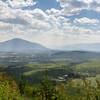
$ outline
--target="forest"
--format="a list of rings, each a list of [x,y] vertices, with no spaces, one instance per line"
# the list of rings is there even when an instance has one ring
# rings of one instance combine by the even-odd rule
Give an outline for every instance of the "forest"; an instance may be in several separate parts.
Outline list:
[[[0,76],[0,100],[100,100],[100,81],[96,80],[94,81],[96,81],[96,85],[94,86],[92,86],[91,81],[85,79],[81,79],[81,84],[77,83],[74,83],[76,82],[72,80],[74,79],[70,79],[66,82],[62,83],[63,82],[56,82],[56,84],[53,84],[53,81],[49,78],[47,74],[45,74],[45,77],[40,80],[40,86],[37,87],[33,87],[26,84],[25,83],[22,77],[18,83],[17,83],[12,79],[14,78],[8,77],[4,74],[6,73],[2,73],[1,71]]]

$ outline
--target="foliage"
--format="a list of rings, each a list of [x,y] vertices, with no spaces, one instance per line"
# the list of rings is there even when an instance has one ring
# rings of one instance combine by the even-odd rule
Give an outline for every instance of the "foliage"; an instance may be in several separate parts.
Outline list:
[[[41,100],[56,100],[57,99],[56,94],[56,90],[54,86],[52,85],[52,81],[49,79],[42,79],[41,82],[41,88],[40,92],[41,96]]]
[[[21,83],[17,86],[16,82],[11,78],[6,77],[4,73],[0,73],[0,100],[100,100],[100,81],[96,80],[96,85],[94,86],[92,86],[92,82],[89,80],[84,79],[80,79],[81,83],[80,85],[80,83],[76,83],[73,79],[69,79],[66,83],[58,82],[57,81],[55,86],[54,87],[52,80],[50,78],[46,77],[42,79],[41,80],[41,85],[38,87],[33,87],[26,85],[25,86],[23,80],[22,80],[18,83]],[[19,90],[20,88],[20,92]],[[22,97],[21,95],[22,93]],[[22,91],[24,92],[21,92]]]
[[[20,95],[18,89],[16,82],[11,78],[7,78],[4,73],[0,73],[0,100],[23,100]]]
[[[56,86],[55,87],[52,83],[52,80],[48,79],[50,78],[46,78],[41,80],[41,84],[40,87],[36,88],[35,88],[28,86],[25,87],[24,97],[27,98],[29,99],[27,100],[100,100],[100,83],[97,79],[96,82],[96,86],[93,87],[91,83],[91,81],[85,79],[81,79],[81,84],[77,83],[74,83],[76,82],[72,79],[71,79],[65,83],[63,83],[57,82]]]
[[[18,84],[19,90],[21,95],[25,94],[24,93],[25,85],[25,83],[22,77],[21,78]]]

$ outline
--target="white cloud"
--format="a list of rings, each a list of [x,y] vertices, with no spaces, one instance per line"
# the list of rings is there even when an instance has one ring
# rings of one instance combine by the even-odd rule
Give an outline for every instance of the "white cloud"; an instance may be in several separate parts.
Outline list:
[[[94,24],[94,25],[99,23],[99,20],[97,19],[90,19],[86,17],[81,18],[77,19],[79,18],[75,18],[74,23],[87,24]]]
[[[32,0],[25,0],[27,1],[23,0],[7,0],[7,2],[6,0],[7,4],[13,8],[21,8],[31,6],[33,6],[37,4],[37,2],[35,2]]]
[[[61,14],[61,11],[54,8],[50,8],[52,9],[48,9],[47,8],[46,13],[50,15],[54,15],[57,16]]]
[[[57,0],[58,3],[59,1],[61,8],[62,6],[61,14],[69,16],[68,15],[80,14],[79,13],[80,11],[86,9],[87,10],[91,10],[100,11],[99,6],[100,8],[100,0]]]
[[[30,29],[28,28],[32,29],[30,28],[36,29],[34,28],[39,29],[44,29],[42,30],[50,28],[50,24],[47,22],[48,18],[47,14],[45,14],[42,10],[38,9],[30,10],[14,9],[10,8],[6,3],[2,2],[0,2],[0,9],[1,7],[0,14],[0,21],[6,23],[8,23],[13,25],[20,24],[18,25],[23,25],[24,28],[22,29],[26,28],[24,29]]]

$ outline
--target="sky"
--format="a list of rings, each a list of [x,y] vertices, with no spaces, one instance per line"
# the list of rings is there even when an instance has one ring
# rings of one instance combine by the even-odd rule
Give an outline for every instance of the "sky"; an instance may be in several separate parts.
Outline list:
[[[61,49],[63,47],[67,45],[77,44],[86,43],[100,43],[100,0],[0,0],[0,42],[1,42],[15,38],[21,38],[32,42],[36,42],[41,44],[49,48],[57,48]]]

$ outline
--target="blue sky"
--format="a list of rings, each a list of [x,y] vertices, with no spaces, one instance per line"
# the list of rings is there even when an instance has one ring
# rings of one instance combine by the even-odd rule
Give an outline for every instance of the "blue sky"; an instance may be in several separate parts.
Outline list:
[[[57,9],[61,9],[61,8],[58,2],[55,1],[57,0],[34,0],[38,2],[39,3],[35,6],[37,7],[45,11],[45,10],[53,8]]]
[[[22,38],[28,40],[32,42],[37,42],[42,44],[50,48],[61,48],[64,46],[73,44],[90,43],[100,42],[100,0],[0,0],[0,42],[14,38]]]

